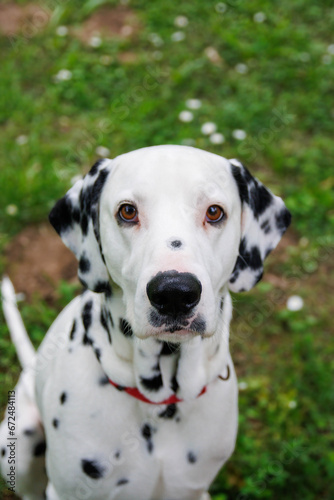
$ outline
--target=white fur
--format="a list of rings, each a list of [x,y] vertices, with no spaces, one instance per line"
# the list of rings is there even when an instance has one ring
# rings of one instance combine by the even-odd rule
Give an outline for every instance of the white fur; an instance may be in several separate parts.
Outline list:
[[[113,296],[87,291],[69,304],[52,325],[38,352],[36,363],[23,373],[17,387],[19,418],[17,441],[22,452],[16,490],[27,500],[41,500],[47,482],[47,500],[209,500],[208,489],[217,472],[233,452],[237,431],[237,382],[228,346],[232,304],[228,291],[229,281],[236,263],[241,238],[247,238],[246,249],[258,244],[261,257],[278,243],[278,229],[275,225],[275,210],[285,205],[277,198],[260,218],[241,200],[229,161],[207,152],[181,146],[160,146],[135,151],[104,162],[69,191],[67,201],[78,212],[81,194],[95,186],[101,171],[109,173],[99,197],[90,208],[96,217],[88,220],[87,235],[83,235],[79,222],[70,221],[58,229],[64,241],[80,259],[84,255],[89,261],[90,271],[81,270],[81,276],[91,288],[97,280],[108,280],[113,289]],[[202,287],[200,301],[191,313],[185,330],[169,332],[162,326],[155,326],[149,318],[152,307],[146,291],[147,283],[159,273],[171,270],[195,275]],[[107,383],[100,384],[107,377],[120,386],[138,387],[143,396],[158,404],[176,393],[182,400],[175,408],[142,402]],[[47,441],[46,466],[47,476],[43,472],[44,459],[33,457],[31,451],[33,444],[24,432],[27,426],[35,429],[37,438]],[[116,214],[121,203],[136,204],[140,223],[132,226],[118,224]],[[20,332],[20,339],[25,336],[14,300],[4,302],[9,328]],[[204,220],[209,205],[220,205],[227,215],[226,222],[215,227]],[[237,276],[238,286],[249,288],[254,281],[254,270],[243,269]],[[82,459],[98,464],[102,477],[93,477],[83,470]],[[179,342],[179,349],[170,355],[162,354],[162,341]],[[17,345],[24,366],[32,358],[30,342],[25,338],[23,354]],[[122,317],[132,326],[133,337],[125,336],[119,324]],[[190,331],[190,323],[199,318],[205,322],[204,332]],[[260,224],[266,219],[273,226],[271,234],[261,232]],[[7,430],[5,419],[0,431],[0,447],[6,442]],[[107,310],[111,315],[107,329],[100,318]],[[156,376],[161,387],[154,391],[145,381],[153,382]],[[8,472],[7,455],[1,461],[3,476]],[[89,328],[84,327],[83,313],[89,311]],[[179,239],[183,246],[174,250],[169,243]],[[234,165],[241,169],[242,165],[234,160]],[[14,344],[19,343],[13,334]]]

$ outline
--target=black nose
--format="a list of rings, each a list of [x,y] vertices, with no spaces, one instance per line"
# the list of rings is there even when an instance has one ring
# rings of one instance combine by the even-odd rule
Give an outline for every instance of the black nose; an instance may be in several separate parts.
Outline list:
[[[198,303],[200,299],[202,288],[200,281],[192,273],[180,273],[174,270],[159,273],[149,282],[146,289],[148,297],[152,305],[157,309],[159,313],[175,317],[189,313]]]

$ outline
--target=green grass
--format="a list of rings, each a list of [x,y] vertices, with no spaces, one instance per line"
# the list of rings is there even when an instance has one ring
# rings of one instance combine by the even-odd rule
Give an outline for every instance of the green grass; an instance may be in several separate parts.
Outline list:
[[[288,283],[279,289],[266,281],[250,294],[235,296],[235,315],[231,345],[240,380],[248,385],[240,394],[240,427],[236,451],[211,488],[214,500],[231,499],[332,499],[334,495],[333,359],[331,293],[334,218],[333,201],[334,178],[333,103],[334,57],[326,49],[333,43],[334,9],[329,1],[298,0],[282,2],[230,0],[223,6],[217,2],[186,1],[176,2],[132,0],[129,5],[139,19],[140,28],[132,39],[105,39],[97,49],[83,44],[71,32],[64,38],[56,34],[57,26],[79,27],[101,2],[95,1],[61,1],[44,3],[53,15],[47,28],[35,30],[35,36],[0,37],[1,65],[0,92],[0,186],[0,248],[27,224],[44,220],[54,201],[68,189],[74,176],[86,172],[95,159],[97,146],[108,147],[111,157],[138,148],[162,143],[189,144],[229,157],[238,157],[277,194],[282,195],[293,215],[293,232],[302,238],[299,245],[287,250],[285,261],[270,257],[269,272]],[[51,308],[37,299],[21,308],[27,327],[37,345],[53,319],[73,292],[61,286],[62,301]],[[5,403],[6,391],[12,387],[19,372],[14,350],[2,320],[0,327],[1,366],[0,371],[1,402]],[[190,123],[182,123],[178,117],[189,97],[201,99],[202,105]],[[211,120],[225,137],[225,144],[215,146],[201,132],[201,125]],[[285,308],[286,299],[293,294],[301,295],[305,303],[304,310],[293,313]],[[62,69],[71,70],[71,80],[55,82],[54,76]],[[213,64],[206,55],[208,46],[215,48],[220,57],[218,64]],[[175,27],[174,18],[184,14],[190,23],[184,28]],[[231,134],[236,128],[247,132],[246,140],[239,141]],[[171,34],[183,30],[186,39],[179,42],[172,41]],[[121,62],[119,54],[134,53],[135,62]],[[252,17],[258,12],[266,13],[266,21],[257,24]],[[163,43],[155,47],[151,33],[158,34]],[[237,64],[246,64],[247,74],[237,72]],[[17,137],[27,136],[27,143],[18,145]]]

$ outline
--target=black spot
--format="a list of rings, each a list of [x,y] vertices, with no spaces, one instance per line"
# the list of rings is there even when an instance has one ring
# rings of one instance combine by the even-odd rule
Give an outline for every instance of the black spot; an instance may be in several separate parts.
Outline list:
[[[52,424],[54,428],[58,428],[59,424],[59,419],[55,418],[52,420]]]
[[[281,234],[282,235],[286,230],[290,224],[291,222],[291,213],[285,208],[284,208],[275,216],[277,229],[278,229]]]
[[[273,202],[273,196],[266,187],[261,184],[257,179],[253,177],[245,166],[238,167],[232,164],[232,174],[237,184],[241,201],[249,204],[255,217],[258,218]]]
[[[152,453],[153,449],[152,434],[152,430],[151,426],[147,423],[145,423],[142,427],[141,431],[142,435],[146,441],[147,443],[147,448],[149,453]]]
[[[109,310],[108,313],[108,317],[112,327],[114,327],[114,322],[111,314]]]
[[[141,384],[147,389],[147,390],[156,392],[157,391],[162,387],[163,383],[161,373],[157,375],[152,377],[153,378],[148,378],[140,377]]]
[[[188,462],[193,464],[194,463],[197,461],[197,458],[195,454],[191,451],[189,453],[188,451],[187,458]]]
[[[73,340],[74,339],[77,325],[76,320],[74,320],[70,334],[70,340]]]
[[[35,435],[36,431],[36,429],[28,429],[30,428],[26,429],[23,432],[23,434],[26,436],[31,436]]]
[[[133,336],[133,332],[131,327],[130,325],[125,319],[121,318],[120,317],[119,323],[119,327],[122,333],[127,337],[131,337]]]
[[[130,482],[129,481],[129,480],[125,478],[121,478],[123,479],[118,480],[116,484],[116,486],[119,486],[124,485]]]
[[[94,351],[97,359],[100,363],[101,354],[101,350],[98,348],[94,348]]]
[[[115,458],[118,459],[121,457],[121,452],[118,450],[117,450],[114,455]]]
[[[105,281],[99,281],[95,283],[93,287],[93,291],[96,293],[105,293],[107,297],[111,297],[112,293],[112,290],[109,282]]]
[[[206,322],[199,314],[198,317],[192,321],[190,328],[194,331],[198,333],[202,334],[205,332],[206,326]]]
[[[81,216],[80,224],[83,235],[85,235],[85,237],[88,233],[88,218],[86,213],[82,213]]]
[[[72,216],[73,219],[75,223],[79,224],[80,222],[80,209],[77,207],[73,207]]]
[[[82,342],[84,346],[85,345],[93,345],[93,341],[89,336],[87,332],[85,332],[83,338]]]
[[[89,260],[83,255],[80,258],[79,262],[79,266],[80,272],[85,273],[89,272],[91,267],[91,264]]]
[[[62,405],[66,402],[67,398],[67,394],[68,393],[64,392],[62,394],[61,392],[60,398],[60,402]]]
[[[88,173],[89,176],[94,176],[98,171],[99,166],[104,162],[104,159],[99,159],[101,160],[96,161]]]
[[[82,313],[82,319],[84,327],[86,331],[88,330],[92,323],[92,311],[93,303],[91,299],[90,301],[85,304]]]
[[[96,460],[81,459],[81,466],[84,473],[93,479],[98,479],[103,477],[104,469]]]
[[[44,455],[46,450],[46,443],[47,442],[43,441],[39,443],[34,447],[33,453],[34,457],[38,457]]]
[[[173,403],[168,405],[165,410],[164,410],[160,413],[157,415],[161,418],[168,419],[172,419],[175,415],[177,411],[177,407],[176,404]]]
[[[179,240],[175,240],[170,243],[171,247],[176,248],[180,248],[182,246],[182,242]]]
[[[100,386],[104,386],[109,384],[109,380],[107,376],[104,376],[100,378],[98,383],[99,383]]]
[[[6,453],[6,448],[1,448],[1,456],[4,457]]]
[[[94,184],[92,191],[91,198],[91,204],[93,205],[97,204],[103,187],[110,172],[106,169],[102,169],[100,173]]]
[[[248,250],[246,247],[246,240],[244,237],[241,241],[239,248],[239,255],[233,272],[233,276],[235,271],[243,270],[248,267],[252,269],[252,270],[256,270],[262,268],[262,261],[259,249],[257,246],[253,246]]]
[[[171,381],[171,388],[174,393],[178,393],[177,392],[179,388],[179,385],[177,381],[176,375],[174,375]]]
[[[220,310],[223,311],[224,305],[224,297],[222,297],[220,301]]]
[[[117,384],[116,387],[117,390],[121,392],[126,390],[126,386],[124,386]]]
[[[240,198],[242,202],[244,202],[248,203],[249,199],[247,182],[245,178],[242,174],[242,168],[245,168],[243,167],[238,167],[232,164],[231,163],[232,174],[237,184],[238,189]]]
[[[163,340],[162,344],[162,348],[160,352],[160,355],[171,355],[179,351],[180,349],[180,345],[179,343],[165,342]]]
[[[103,327],[107,333],[109,343],[110,343],[111,345],[112,341],[110,330],[108,323],[108,315],[107,311],[103,308],[101,310],[100,317],[100,321]]]
[[[67,230],[72,226],[73,218],[72,216],[73,208],[71,201],[66,194],[64,197],[57,201],[57,202],[51,211],[49,215],[49,220],[51,224],[57,232],[60,235]]]
[[[261,229],[265,232],[263,233],[268,234],[271,230],[270,224],[268,219],[266,220],[262,223],[260,227],[261,227]]]
[[[255,217],[258,218],[273,202],[273,195],[261,184],[254,178],[254,184],[250,191],[250,198],[249,202],[252,209]]]

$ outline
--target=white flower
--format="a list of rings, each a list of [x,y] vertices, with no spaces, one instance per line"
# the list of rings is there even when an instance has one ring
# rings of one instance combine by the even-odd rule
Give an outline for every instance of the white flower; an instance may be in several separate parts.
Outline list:
[[[68,33],[68,28],[65,26],[59,26],[58,28],[57,26],[56,33],[57,35],[63,37],[67,35]]]
[[[327,54],[325,54],[324,56],[323,54],[322,60],[323,64],[329,65],[332,61],[332,59],[331,55]]]
[[[256,12],[258,13],[254,14],[253,18],[255,22],[260,23],[264,22],[266,20],[266,16],[265,13],[261,12]]]
[[[12,216],[16,215],[18,211],[18,207],[16,205],[12,204],[11,204],[6,207],[6,212],[7,214]]]
[[[221,2],[220,2],[216,4],[215,9],[218,13],[222,14],[222,13],[226,12],[227,8],[227,5],[225,3]]]
[[[187,110],[184,110],[179,113],[179,120],[183,122],[191,122],[193,119],[193,113]]]
[[[305,52],[303,52],[299,54],[299,57],[300,61],[304,62],[308,62],[310,60],[310,56],[309,53]]]
[[[302,309],[304,305],[303,299],[300,296],[294,295],[288,298],[286,305],[287,309],[291,311],[298,311]]]
[[[194,139],[190,138],[186,138],[182,140],[182,144],[186,146],[195,146],[196,142]]]
[[[295,409],[297,406],[297,402],[293,400],[291,400],[290,402],[289,400],[288,407],[291,409]]]
[[[242,381],[238,383],[239,390],[241,390],[242,391],[247,389],[248,387],[248,386],[247,382]]]
[[[175,26],[176,26],[180,28],[186,27],[188,24],[188,18],[185,16],[179,15],[181,16],[177,16],[174,21]]]
[[[101,156],[102,157],[108,157],[109,153],[110,155],[110,150],[106,147],[102,146],[98,146],[95,151],[97,155]]]
[[[21,135],[16,138],[16,143],[19,145],[25,145],[28,141],[28,137],[25,135]]]
[[[212,122],[207,122],[203,124],[201,128],[201,132],[205,135],[210,135],[216,132],[217,128],[216,124]]]
[[[202,104],[201,100],[197,99],[188,99],[186,102],[186,106],[190,109],[199,109],[202,105]]]
[[[62,81],[66,81],[71,79],[72,77],[72,72],[69,70],[65,69],[61,69],[55,76],[54,78],[56,82]]]
[[[245,131],[240,129],[237,129],[233,131],[232,134],[233,137],[238,140],[244,140],[247,136],[247,135]]]
[[[162,46],[164,42],[163,41],[161,37],[158,34],[154,33],[150,33],[148,37],[149,41],[156,47],[158,47]]]
[[[248,71],[248,67],[247,65],[242,63],[238,63],[235,67],[235,69],[238,73],[242,74],[246,74]]]
[[[171,36],[171,40],[175,42],[177,42],[181,41],[185,39],[185,33],[180,31],[176,32],[174,32]]]
[[[327,50],[329,54],[334,55],[334,44],[330,44],[327,48]]]
[[[209,139],[212,144],[222,144],[225,140],[225,138],[223,134],[217,132],[212,134],[211,134]]]
[[[96,48],[101,46],[102,42],[102,40],[100,36],[95,35],[90,38],[89,43],[90,46]]]
[[[221,62],[221,58],[217,50],[213,47],[207,47],[204,52],[205,52],[205,54],[212,63],[217,64]]]

